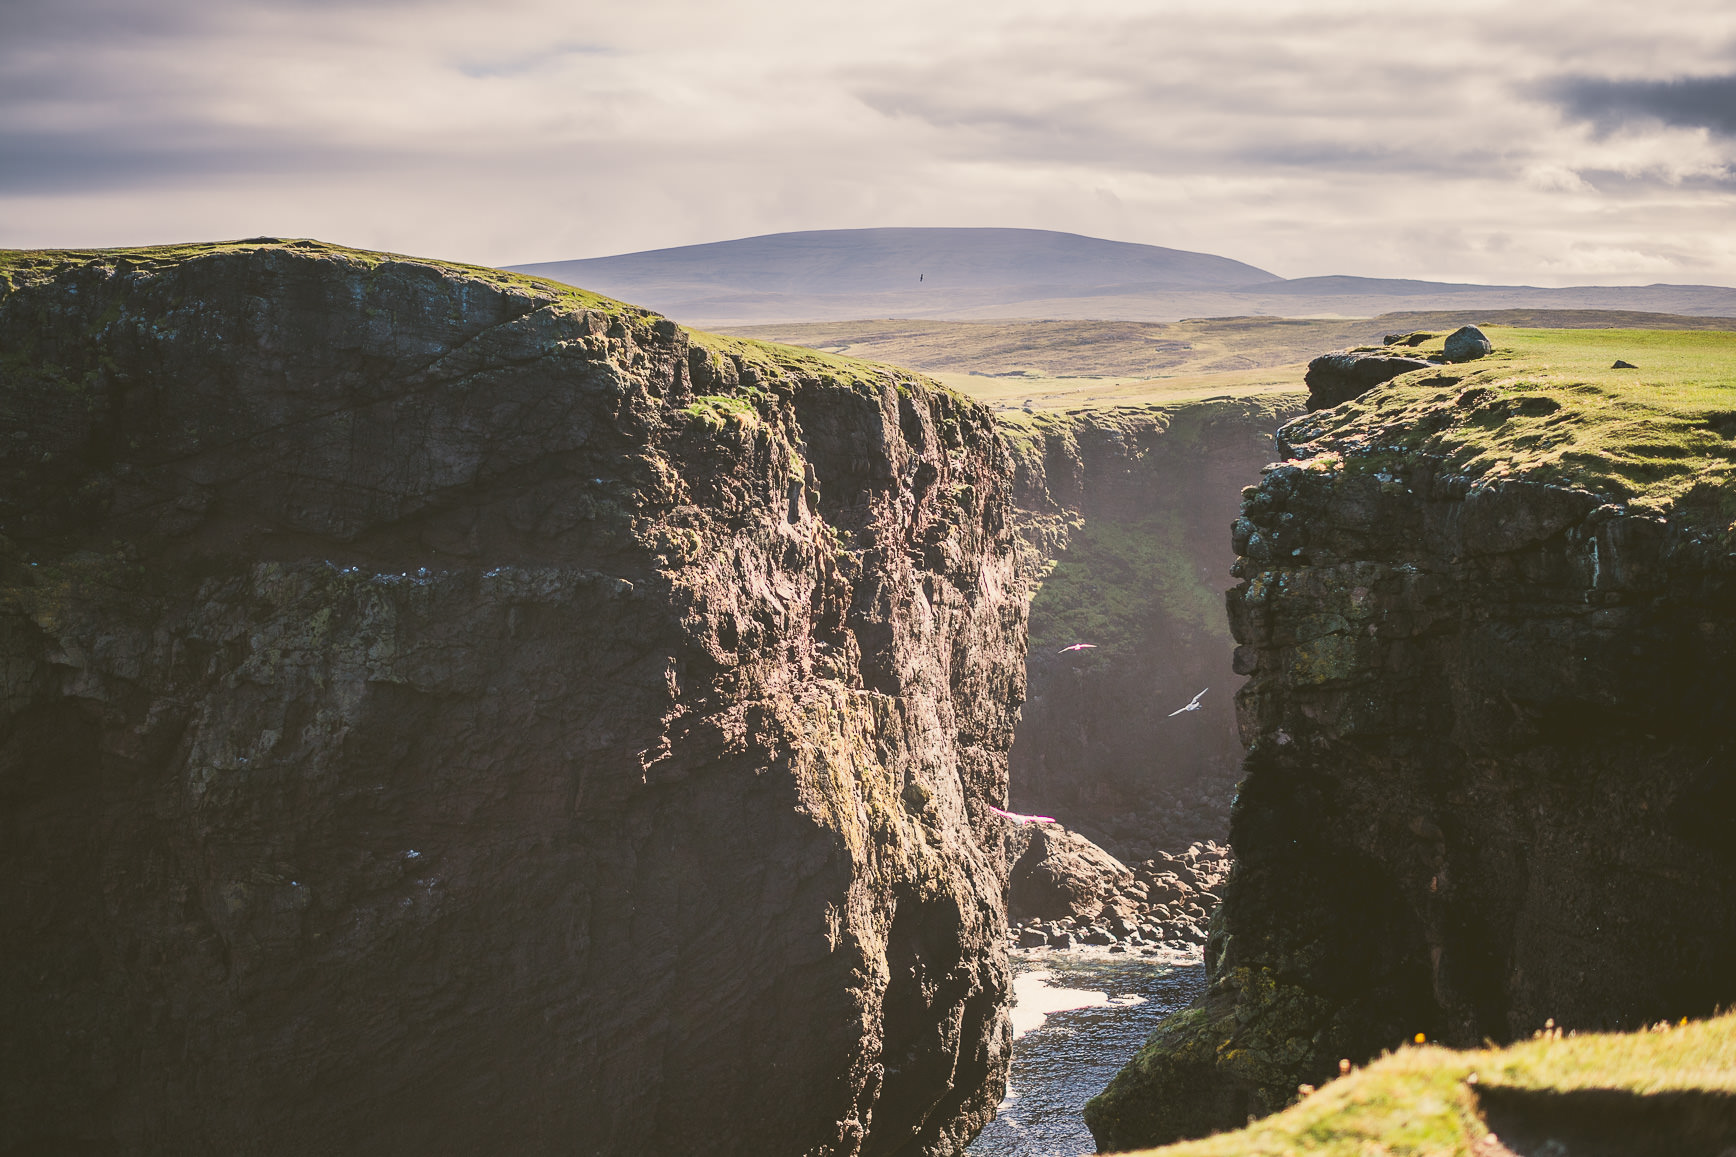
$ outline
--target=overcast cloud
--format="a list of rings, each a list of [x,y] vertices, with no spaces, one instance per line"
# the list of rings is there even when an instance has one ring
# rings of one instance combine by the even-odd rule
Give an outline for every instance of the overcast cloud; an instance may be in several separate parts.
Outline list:
[[[1725,0],[1407,3],[1100,0],[1071,7],[1027,0],[887,0],[864,6],[799,0],[642,0],[621,4],[558,0],[373,0],[12,0],[0,9],[0,246],[89,246],[269,234],[303,236],[493,264],[574,258],[795,229],[887,225],[989,225],[1049,228],[1218,253],[1292,276],[1337,273],[1543,284],[1672,281],[1736,283],[1736,10]]]

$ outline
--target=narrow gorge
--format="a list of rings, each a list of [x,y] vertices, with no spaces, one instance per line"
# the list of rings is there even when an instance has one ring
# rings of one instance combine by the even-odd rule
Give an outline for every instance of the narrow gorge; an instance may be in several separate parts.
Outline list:
[[[702,332],[586,291],[495,270],[268,238],[162,249],[0,254],[0,1154],[454,1154],[955,1157],[993,1116],[1007,1085],[1013,951],[1092,946],[1184,964],[1168,1018],[1085,1113],[1105,1153],[1232,1128],[1417,1035],[1453,1046],[1702,1015],[1736,1000],[1736,681],[1736,441],[1728,393],[1665,375],[1636,390],[1589,338],[1518,338],[1482,363],[1444,364],[1429,336],[1338,357],[1354,387],[1194,401],[997,417],[915,372]]]

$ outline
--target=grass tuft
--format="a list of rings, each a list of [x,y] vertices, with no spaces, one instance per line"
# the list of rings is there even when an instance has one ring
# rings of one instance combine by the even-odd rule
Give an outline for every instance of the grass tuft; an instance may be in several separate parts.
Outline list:
[[[1539,1093],[1569,1093],[1593,1090],[1633,1094],[1641,1098],[1692,1092],[1736,1096],[1736,1012],[1714,1018],[1623,1033],[1562,1034],[1554,1030],[1505,1048],[1458,1051],[1428,1045],[1406,1046],[1305,1095],[1288,1109],[1236,1131],[1143,1152],[1151,1157],[1270,1157],[1313,1153],[1322,1157],[1472,1157],[1491,1132],[1478,1109],[1478,1090],[1501,1089]]]

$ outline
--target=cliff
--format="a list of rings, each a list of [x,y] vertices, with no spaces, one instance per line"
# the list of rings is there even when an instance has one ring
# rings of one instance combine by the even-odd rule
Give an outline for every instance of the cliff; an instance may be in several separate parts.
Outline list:
[[[1029,687],[1011,756],[1013,805],[1017,810],[1055,816],[1131,864],[1224,835],[1242,752],[1234,715],[1233,642],[1223,624],[1220,598],[1234,560],[1223,532],[1237,514],[1240,490],[1274,457],[1273,434],[1282,421],[1302,411],[1299,393],[1003,419],[1015,469],[1014,495],[1038,580],[1030,608]],[[1198,710],[1171,716],[1206,688]],[[1077,643],[1092,643],[1091,650],[1061,651]]]
[[[1199,1135],[1284,1106],[1297,1092],[1418,1033],[1459,1047],[1517,1038],[1552,1022],[1570,1029],[1616,1028],[1707,1013],[1736,997],[1736,767],[1727,721],[1736,705],[1736,567],[1730,518],[1736,512],[1728,340],[1492,331],[1497,356],[1468,366],[1421,369],[1282,430],[1286,460],[1246,492],[1235,534],[1239,583],[1227,598],[1238,669],[1250,675],[1238,703],[1249,751],[1230,829],[1237,860],[1206,955],[1211,987],[1200,1004],[1168,1020],[1086,1113],[1105,1151]],[[1653,368],[1609,371],[1612,348]]]
[[[1000,1100],[1009,1045],[999,834],[985,808],[1005,801],[1007,750],[1022,689],[1023,617],[1003,448],[985,411],[911,374],[685,331],[649,313],[537,279],[301,242],[261,241],[173,249],[4,255],[0,267],[0,972],[0,1151],[139,1153],[947,1154],[958,1150]]]

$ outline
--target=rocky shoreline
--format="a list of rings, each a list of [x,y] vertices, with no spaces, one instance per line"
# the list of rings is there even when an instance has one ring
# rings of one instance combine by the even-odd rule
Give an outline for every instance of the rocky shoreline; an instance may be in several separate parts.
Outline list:
[[[1133,866],[1126,865],[1078,833],[1057,824],[1045,824],[1016,834],[1009,842],[1009,945],[1024,949],[1108,948],[1111,952],[1205,945],[1233,862],[1229,848],[1214,841],[1197,841],[1179,853],[1162,852]]]

